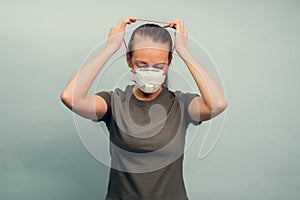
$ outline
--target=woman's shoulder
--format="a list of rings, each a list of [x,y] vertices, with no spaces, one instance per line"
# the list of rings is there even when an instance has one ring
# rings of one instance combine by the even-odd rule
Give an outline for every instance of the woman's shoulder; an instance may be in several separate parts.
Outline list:
[[[115,95],[121,96],[125,95],[130,94],[132,93],[132,89],[134,85],[128,85],[124,88],[126,89],[119,88],[115,88],[113,92]]]
[[[182,98],[187,95],[198,95],[195,93],[189,92],[180,90],[178,89],[174,90],[170,89],[167,87],[166,86],[166,90],[170,93],[174,95],[179,98]]]
[[[199,94],[193,92],[187,91],[177,90],[172,92],[176,97],[176,98],[180,100],[178,101],[187,102],[185,101],[189,102],[194,98],[199,96]]]
[[[127,99],[132,95],[132,91],[133,85],[126,85],[125,88],[115,88],[111,93],[111,95],[112,99],[117,100],[125,101]]]
[[[132,93],[132,91],[133,85],[128,85],[124,87],[126,88],[124,89],[120,88],[116,88],[112,90],[108,91],[110,90],[99,91],[94,94],[98,95],[102,95],[100,96],[104,95],[112,97],[113,96],[117,96],[122,97],[127,95],[131,93]]]

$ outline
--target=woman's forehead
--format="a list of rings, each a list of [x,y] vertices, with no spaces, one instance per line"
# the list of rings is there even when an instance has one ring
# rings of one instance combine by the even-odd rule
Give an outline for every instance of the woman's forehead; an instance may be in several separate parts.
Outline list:
[[[132,51],[134,51],[144,49],[155,49],[160,50],[169,51],[169,44],[167,43],[155,42],[150,38],[145,37],[137,35],[134,40],[133,44],[133,48]]]
[[[138,49],[133,51],[132,58],[135,60],[137,60],[145,62],[165,62],[168,57],[169,53],[170,52],[164,49],[148,48],[141,48],[143,49]]]

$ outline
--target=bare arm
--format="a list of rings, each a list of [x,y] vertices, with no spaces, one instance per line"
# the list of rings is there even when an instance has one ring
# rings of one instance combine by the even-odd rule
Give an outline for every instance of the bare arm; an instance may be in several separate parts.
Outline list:
[[[211,75],[192,55],[188,49],[188,39],[187,33],[181,20],[174,20],[167,25],[165,25],[176,29],[175,46],[176,50],[185,63],[194,79],[202,96],[194,98],[191,102],[188,109],[191,118],[197,121],[203,121],[208,120],[216,116],[222,112],[227,106],[227,101],[220,87],[215,79]]]
[[[90,88],[98,74],[105,64],[109,59],[121,46],[125,31],[126,25],[136,20],[132,18],[124,18],[123,20],[111,28],[108,41],[104,49],[100,52],[91,60],[82,67],[71,79],[68,83],[66,87],[61,94],[60,97],[63,103],[70,109],[74,112],[86,118],[94,120],[100,119],[104,116],[107,111],[107,105],[105,101],[102,97],[93,94],[89,94],[88,92]]]

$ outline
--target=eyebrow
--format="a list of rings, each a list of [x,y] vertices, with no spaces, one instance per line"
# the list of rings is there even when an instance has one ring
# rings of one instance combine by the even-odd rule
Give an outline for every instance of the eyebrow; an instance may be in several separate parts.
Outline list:
[[[141,60],[136,60],[135,62],[138,63],[147,64],[149,63]],[[166,64],[166,62],[165,62],[161,63],[156,63],[153,65]]]

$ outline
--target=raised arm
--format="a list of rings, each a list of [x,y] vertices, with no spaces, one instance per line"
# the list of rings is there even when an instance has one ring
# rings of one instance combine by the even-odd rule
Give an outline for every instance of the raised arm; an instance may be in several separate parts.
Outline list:
[[[164,26],[167,27],[176,28],[175,37],[175,48],[180,57],[182,58],[189,70],[197,85],[200,92],[201,92],[201,96],[194,98],[189,105],[189,113],[192,119],[199,121],[203,121],[208,120],[216,116],[222,112],[227,106],[227,101],[224,94],[221,89],[217,82],[209,72],[195,59],[191,53],[188,48],[188,36],[187,32],[184,28],[183,21],[181,20],[175,20]]]
[[[74,112],[86,118],[94,120],[100,119],[104,116],[107,111],[107,104],[103,98],[94,94],[89,94],[88,92],[92,84],[100,71],[105,64],[109,59],[121,46],[126,28],[126,25],[136,21],[134,18],[125,18],[110,29],[108,40],[104,49],[100,52],[92,59],[81,68],[71,79],[63,91],[60,96],[62,102],[70,109]]]

